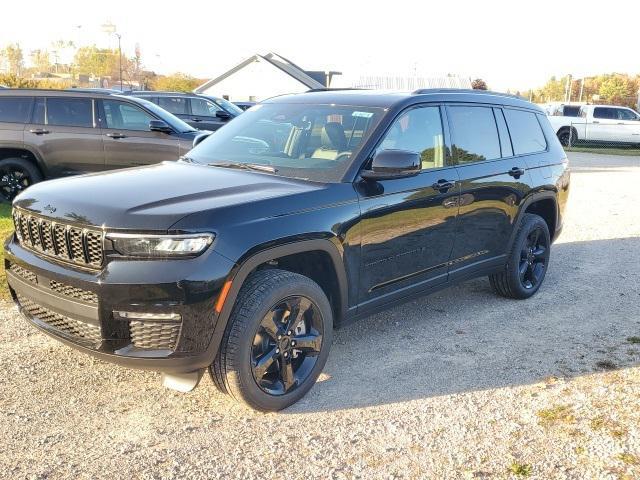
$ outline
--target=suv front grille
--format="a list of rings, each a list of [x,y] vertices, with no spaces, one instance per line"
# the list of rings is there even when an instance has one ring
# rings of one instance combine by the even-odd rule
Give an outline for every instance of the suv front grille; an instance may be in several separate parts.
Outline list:
[[[50,280],[50,289],[62,295],[94,304],[98,304],[98,296],[96,293],[85,290],[75,287],[54,280]]]
[[[101,336],[100,327],[85,323],[50,310],[17,293],[17,300],[21,307],[31,316],[62,332],[90,345],[96,349],[102,341]]]
[[[98,268],[103,265],[103,231],[81,228],[56,222],[15,209],[13,215],[16,232],[21,245],[29,249],[85,267]]]

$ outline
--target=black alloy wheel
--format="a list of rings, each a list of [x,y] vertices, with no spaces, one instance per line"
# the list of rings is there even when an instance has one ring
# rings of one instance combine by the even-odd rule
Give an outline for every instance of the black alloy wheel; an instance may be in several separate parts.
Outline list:
[[[268,268],[254,272],[246,278],[236,298],[216,357],[209,370],[213,381],[218,389],[253,408],[262,411],[277,411],[292,405],[304,396],[315,384],[327,360],[330,351],[333,329],[333,309],[326,294],[320,286],[310,278],[300,274],[274,268]]]
[[[323,335],[323,324],[319,308],[308,298],[301,296],[292,296],[274,305],[263,318],[254,337],[251,355],[252,371],[256,382],[263,391],[271,395],[280,395],[291,392],[305,381],[314,368],[321,350]]]
[[[522,218],[505,265],[502,270],[489,276],[490,283],[493,289],[497,294],[508,298],[523,299],[529,298],[536,293],[542,284],[549,266],[551,239],[548,226],[544,219],[535,214],[525,213]]]
[[[27,160],[19,158],[11,158],[0,161],[0,194],[4,200],[11,201],[19,194],[31,185],[40,181],[42,177],[37,169],[32,163]]]
[[[547,266],[549,245],[542,229],[539,227],[531,231],[527,236],[522,248],[520,257],[519,272],[520,279],[522,286],[526,289],[531,289],[536,287],[541,281],[544,276],[545,270]]]

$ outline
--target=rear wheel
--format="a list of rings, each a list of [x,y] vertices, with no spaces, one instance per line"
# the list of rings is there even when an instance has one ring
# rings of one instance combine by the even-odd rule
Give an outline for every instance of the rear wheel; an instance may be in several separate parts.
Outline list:
[[[313,386],[326,362],[331,343],[333,325],[332,312],[328,299],[320,287],[309,278],[290,272],[274,269],[253,273],[242,287],[233,310],[215,362],[210,368],[211,375],[218,388],[253,408],[264,411],[281,410],[298,401]]]
[[[7,158],[0,161],[0,194],[2,198],[8,201],[12,201],[16,196],[31,185],[42,180],[42,175],[36,166],[28,160],[20,158]]]
[[[507,298],[524,299],[529,298],[537,292],[544,280],[550,257],[550,236],[547,224],[539,215],[524,213],[522,220],[504,270],[498,273],[489,276],[490,283],[496,293]]]
[[[574,146],[577,139],[577,136],[573,130],[568,129],[564,129],[558,132],[557,136],[562,146]]]

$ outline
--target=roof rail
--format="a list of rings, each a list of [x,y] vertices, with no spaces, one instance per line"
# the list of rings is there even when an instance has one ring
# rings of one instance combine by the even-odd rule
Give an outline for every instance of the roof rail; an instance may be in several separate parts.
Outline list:
[[[328,87],[324,87],[322,88],[316,88],[307,90],[305,93],[319,92],[328,91],[341,91],[360,90],[370,90],[366,88],[350,87],[344,87],[334,88]]]
[[[525,99],[522,97],[517,95],[498,92],[486,90],[472,89],[443,88],[427,88],[425,89],[418,89],[412,92],[412,94],[446,93],[448,92],[453,93],[461,93],[482,94],[486,94],[506,97],[520,99]]]

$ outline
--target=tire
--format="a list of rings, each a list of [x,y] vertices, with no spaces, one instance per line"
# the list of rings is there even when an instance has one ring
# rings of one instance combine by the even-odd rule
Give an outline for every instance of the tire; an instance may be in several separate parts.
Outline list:
[[[572,130],[566,128],[558,132],[557,136],[562,146],[574,146],[577,139],[576,133]]]
[[[33,184],[42,180],[42,175],[37,166],[30,161],[22,158],[7,158],[0,161],[0,195],[4,200],[11,201],[21,192]]]
[[[256,272],[249,276],[240,291],[227,325],[216,359],[209,369],[213,382],[222,392],[230,394],[234,399],[260,411],[277,411],[292,405],[305,395],[314,385],[326,362],[331,345],[333,326],[333,316],[330,304],[322,289],[308,277],[279,269],[268,269]]]
[[[489,276],[490,283],[493,289],[498,295],[509,298],[518,299],[530,298],[538,291],[544,280],[549,263],[551,242],[547,224],[539,215],[524,213],[511,250],[508,255],[507,262],[503,271]]]

